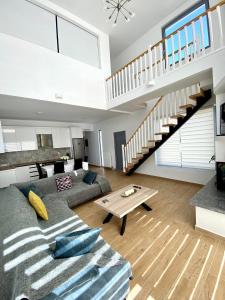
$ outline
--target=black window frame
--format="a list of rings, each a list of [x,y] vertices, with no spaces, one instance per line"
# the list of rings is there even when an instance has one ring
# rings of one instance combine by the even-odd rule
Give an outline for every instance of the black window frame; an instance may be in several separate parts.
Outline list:
[[[175,23],[189,14],[200,7],[205,4],[205,6],[207,11],[210,7],[209,4],[209,0],[200,0],[195,4],[190,7],[177,16],[167,23],[162,27],[162,39],[165,39],[171,35],[172,33],[170,35],[166,36],[165,32],[167,28]],[[209,25],[208,15],[206,13],[208,31],[209,43],[209,45],[204,49],[207,49],[211,47],[211,41]],[[166,51],[165,46],[165,42],[163,42],[163,53],[165,54]]]

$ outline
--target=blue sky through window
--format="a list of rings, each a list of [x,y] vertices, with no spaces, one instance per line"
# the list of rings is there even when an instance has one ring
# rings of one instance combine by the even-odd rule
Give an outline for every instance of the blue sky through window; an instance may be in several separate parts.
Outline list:
[[[207,10],[206,4],[205,3],[189,12],[178,20],[164,28],[164,36],[166,37],[168,36],[184,25],[188,23]],[[204,46],[205,48],[209,47],[210,43],[208,28],[208,20],[207,16],[205,16],[201,19],[203,20],[204,40]],[[202,42],[201,33],[200,20],[196,21],[194,27],[195,25],[196,38],[200,43],[199,47],[202,48]],[[187,28],[188,44],[192,42],[193,42],[193,32],[192,25],[189,25]],[[184,29],[180,31],[181,41],[181,48],[185,46],[186,44],[186,36],[185,31]],[[174,52],[175,52],[179,49],[178,38],[178,34],[174,34]],[[168,53],[168,55],[172,54],[172,40],[170,37],[167,41]],[[181,59],[185,58],[185,55],[186,49],[183,49],[181,53]],[[188,53],[191,54],[193,50],[193,46],[190,45],[188,48]],[[178,53],[176,53],[175,56],[175,63],[178,62],[179,58]],[[171,55],[168,61],[171,65],[173,61]]]

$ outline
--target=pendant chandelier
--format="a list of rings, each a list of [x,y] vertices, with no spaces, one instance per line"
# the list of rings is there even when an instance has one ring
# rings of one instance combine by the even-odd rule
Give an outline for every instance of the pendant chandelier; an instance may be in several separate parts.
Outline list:
[[[118,20],[121,16],[126,22],[129,22],[131,18],[135,16],[135,13],[130,11],[127,6],[131,0],[103,0],[105,6],[104,8],[108,13],[108,21],[112,21],[113,22],[113,26],[116,26],[118,22]]]

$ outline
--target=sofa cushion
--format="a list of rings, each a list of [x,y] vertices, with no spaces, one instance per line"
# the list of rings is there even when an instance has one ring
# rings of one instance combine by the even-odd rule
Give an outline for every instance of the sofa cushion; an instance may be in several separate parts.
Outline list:
[[[48,219],[48,213],[44,204],[40,197],[31,190],[30,191],[28,197],[29,202],[32,206],[36,212],[38,216],[47,221]]]
[[[31,191],[35,193],[37,195],[42,198],[43,196],[42,192],[34,185],[34,183],[27,182],[27,185],[24,184],[24,185],[19,188],[19,190],[23,193],[26,198],[28,198],[29,192]]]
[[[72,188],[72,178],[70,174],[62,176],[56,176],[55,181],[56,181],[57,191],[60,192],[67,190]]]
[[[100,195],[101,195],[101,190],[99,184],[97,184],[89,185],[83,182],[80,182],[76,184],[72,189],[61,192],[60,195],[61,198],[67,201],[69,207],[71,208],[80,204],[84,202],[94,198]]]
[[[83,180],[84,182],[90,185],[93,184],[97,176],[97,173],[96,172],[88,171],[84,177]]]
[[[54,258],[67,258],[75,256],[79,256],[87,253],[91,251],[95,243],[99,236],[101,229],[101,228],[90,228],[86,229],[69,233],[58,236],[55,238],[56,244],[55,250],[54,253]]]

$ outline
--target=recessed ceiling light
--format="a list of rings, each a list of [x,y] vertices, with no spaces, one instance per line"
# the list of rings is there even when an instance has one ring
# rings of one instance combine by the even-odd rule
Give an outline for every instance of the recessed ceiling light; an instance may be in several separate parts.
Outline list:
[[[37,114],[40,115],[44,113],[42,111],[38,111]]]

